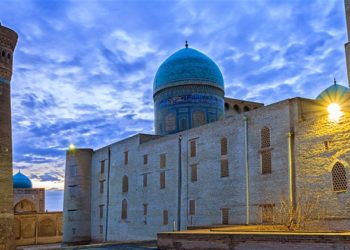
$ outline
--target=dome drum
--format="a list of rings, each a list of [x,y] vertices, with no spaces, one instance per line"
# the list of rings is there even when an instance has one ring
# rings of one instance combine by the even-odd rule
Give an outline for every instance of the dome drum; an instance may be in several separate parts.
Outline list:
[[[224,117],[224,86],[222,74],[216,64],[210,58],[198,51],[193,49],[186,48],[180,50],[168,58],[158,69],[154,82],[153,96],[155,107],[155,126],[156,134],[162,135],[171,134],[219,120]]]

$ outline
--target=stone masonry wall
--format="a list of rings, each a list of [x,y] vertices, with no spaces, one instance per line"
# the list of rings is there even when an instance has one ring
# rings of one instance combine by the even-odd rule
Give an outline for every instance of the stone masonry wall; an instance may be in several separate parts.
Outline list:
[[[45,212],[45,189],[43,188],[18,188],[14,189],[14,208],[15,208],[17,204],[23,200],[26,200],[33,204],[36,212]]]
[[[346,190],[339,192],[333,191],[332,168],[337,161],[345,166],[348,190],[350,183],[350,109],[345,106],[344,114],[339,123],[330,121],[326,112],[326,107],[315,104],[304,104],[304,112],[295,129],[295,146],[296,186],[297,200],[306,200],[308,203],[317,201],[318,205],[312,215],[313,219],[324,218],[329,220],[327,224],[331,225],[331,229],[344,229],[349,230],[350,226],[350,192]]]
[[[229,224],[242,224],[246,223],[245,140],[244,116],[248,117],[248,152],[250,180],[250,223],[261,223],[261,204],[273,204],[277,207],[282,194],[288,194],[288,133],[290,129],[290,101],[285,101],[237,115],[229,119],[212,123],[176,134],[154,139],[141,143],[141,135],[134,136],[95,151],[92,158],[91,191],[91,233],[93,241],[132,240],[154,239],[157,232],[172,231],[177,224],[177,207],[179,151],[178,141],[181,134],[182,197],[181,204],[181,228],[185,229],[189,226],[202,226],[222,223],[222,208],[229,208]],[[271,132],[272,174],[261,174],[260,155],[260,131],[263,126],[269,127]],[[220,160],[226,158],[229,163],[229,177],[220,178]],[[220,139],[225,136],[228,140],[228,156],[220,156]],[[197,182],[190,182],[190,164],[197,164]],[[128,207],[128,214],[126,220],[121,219],[122,199],[127,199]],[[110,164],[109,201],[107,201],[108,161],[108,147],[111,153]],[[190,199],[195,200],[196,206],[195,215],[189,216],[188,205]],[[128,176],[129,186],[127,194],[122,192],[122,179],[124,175]],[[190,140],[195,140],[197,154],[194,158],[190,156]],[[164,189],[160,189],[160,174],[164,170],[166,177],[166,184]],[[166,165],[165,169],[160,168],[160,154],[166,154]],[[163,210],[167,210],[169,215],[168,224],[163,226]],[[143,187],[143,174],[147,174],[147,187]],[[143,204],[148,204],[147,217],[143,213]],[[128,151],[128,164],[124,164],[124,153]],[[101,174],[101,161],[105,161],[103,174]],[[144,164],[143,157],[148,154],[148,163]],[[109,203],[108,220],[106,225],[107,203]],[[106,226],[108,230],[107,239],[105,234]],[[101,193],[101,181],[103,186]]]

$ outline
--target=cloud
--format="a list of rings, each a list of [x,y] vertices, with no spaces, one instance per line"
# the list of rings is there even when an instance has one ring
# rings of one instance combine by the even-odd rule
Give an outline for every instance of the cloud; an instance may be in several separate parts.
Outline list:
[[[275,0],[253,1],[233,1],[229,0],[213,1],[107,1],[83,1],[3,0],[0,14],[3,24],[18,32],[19,39],[14,58],[14,71],[12,83],[12,99],[14,162],[15,170],[20,169],[32,176],[35,186],[43,186],[53,189],[63,189],[65,150],[71,141],[79,147],[98,148],[139,132],[153,133],[153,111],[152,84],[157,68],[166,58],[179,49],[183,48],[185,40],[189,40],[189,46],[199,50],[211,57],[218,65],[223,73],[227,96],[261,102],[267,104],[296,96],[312,98],[332,83],[334,76],[342,85],[347,83],[343,43],[347,42],[343,3],[339,1],[281,1]]]

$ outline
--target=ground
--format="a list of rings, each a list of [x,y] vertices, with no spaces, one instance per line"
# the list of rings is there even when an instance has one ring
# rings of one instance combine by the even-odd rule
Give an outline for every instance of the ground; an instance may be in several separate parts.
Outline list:
[[[98,244],[86,246],[66,247],[61,247],[61,245],[59,244],[42,245],[30,246],[17,247],[17,250],[40,250],[49,249],[53,250],[66,249],[74,250],[78,249],[101,250],[106,249],[127,250],[155,250],[159,248],[157,248],[157,244],[156,240],[151,242],[133,243],[129,243],[109,244],[111,243],[105,244]]]

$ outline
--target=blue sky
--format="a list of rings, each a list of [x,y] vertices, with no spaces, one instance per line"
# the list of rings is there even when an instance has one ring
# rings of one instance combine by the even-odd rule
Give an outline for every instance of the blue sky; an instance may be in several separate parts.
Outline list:
[[[200,1],[144,0],[95,0],[1,0],[0,16],[2,24],[15,30],[20,35],[14,58],[14,71],[12,83],[12,94],[14,165],[14,173],[19,169],[31,178],[35,187],[47,187],[47,208],[52,211],[62,209],[62,193],[64,178],[65,151],[71,142],[81,147],[97,148],[139,132],[153,133],[153,113],[152,84],[155,73],[161,62],[176,51],[184,47],[184,41],[189,40],[189,46],[205,53],[217,63],[224,75],[226,96],[269,104],[281,100],[297,96],[314,98],[336,78],[340,84],[347,85],[344,48],[347,40],[343,0],[258,0],[204,0]]]

